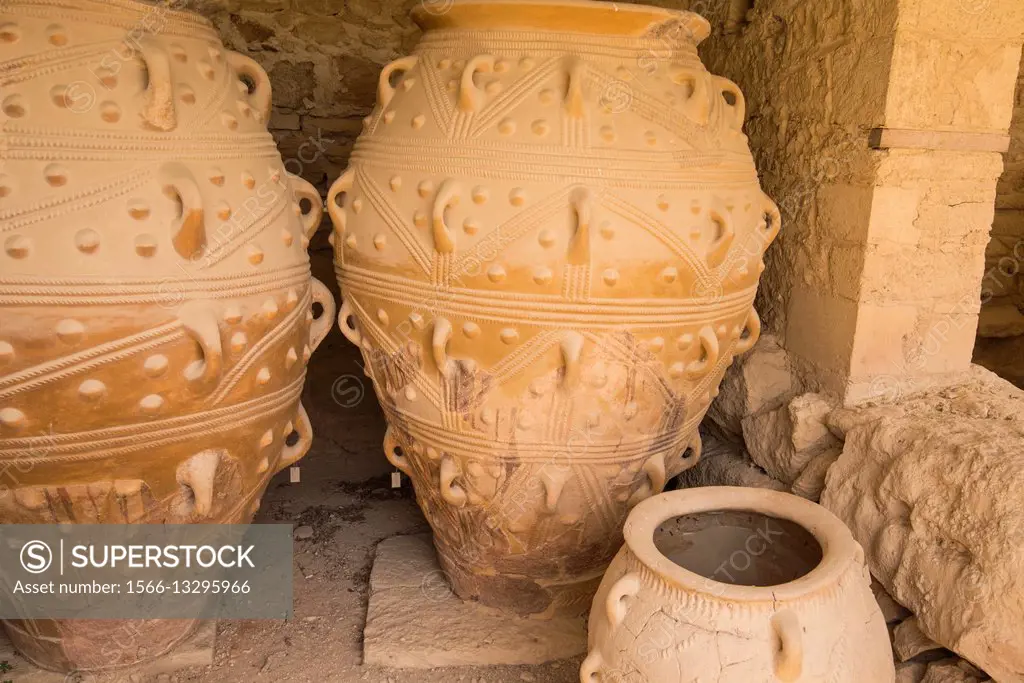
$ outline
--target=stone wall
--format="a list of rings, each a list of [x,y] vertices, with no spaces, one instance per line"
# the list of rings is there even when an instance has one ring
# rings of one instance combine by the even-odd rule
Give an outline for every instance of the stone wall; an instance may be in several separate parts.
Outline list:
[[[990,274],[986,281],[986,290],[992,298],[986,302],[986,308],[1008,305],[1018,306],[1024,309],[1024,277],[1020,272],[1024,266],[1024,202],[1024,60],[1018,80],[1013,123],[1011,127],[1011,147],[1005,158],[1005,168],[997,189],[996,215],[987,255],[986,268]],[[1024,334],[1024,313],[1020,313],[1020,319],[1011,331],[1015,335]],[[983,336],[1004,336],[988,334],[999,330],[983,330]]]
[[[419,0],[201,0],[198,10],[213,21],[228,47],[251,56],[269,73],[273,88],[273,114],[269,123],[290,171],[303,176],[323,191],[344,170],[350,150],[362,126],[362,120],[374,107],[378,78],[382,66],[411,49],[419,33],[409,18],[409,11]]]

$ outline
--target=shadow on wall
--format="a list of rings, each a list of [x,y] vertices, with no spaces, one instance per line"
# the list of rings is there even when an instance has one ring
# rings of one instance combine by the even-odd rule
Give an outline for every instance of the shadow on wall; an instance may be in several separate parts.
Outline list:
[[[980,316],[978,337],[974,351],[974,362],[994,372],[1024,390],[1024,60],[1022,60],[1018,81],[1013,122],[1010,130],[1011,146],[1005,157],[1005,169],[997,188],[996,210],[991,239],[986,252],[986,272],[982,285],[982,310]]]

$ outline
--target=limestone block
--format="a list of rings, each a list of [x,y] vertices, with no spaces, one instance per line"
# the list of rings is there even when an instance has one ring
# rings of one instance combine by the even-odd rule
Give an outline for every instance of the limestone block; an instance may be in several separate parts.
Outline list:
[[[904,662],[913,658],[922,653],[939,650],[943,647],[933,641],[921,631],[919,623],[916,617],[911,617],[896,626],[893,635],[893,649],[899,660]]]
[[[793,484],[808,465],[814,458],[839,445],[838,439],[831,433],[825,423],[825,418],[835,407],[822,396],[817,394],[805,394],[795,398],[787,404],[773,410],[748,417],[742,421],[744,439],[752,460],[763,468],[773,477],[788,484]]]
[[[902,622],[911,616],[911,612],[894,600],[877,580],[872,579],[871,587],[887,625]]]
[[[461,600],[451,591],[446,574],[441,570],[429,535],[391,537],[378,545],[370,579],[370,594],[363,642],[364,664],[403,669],[425,669],[443,667],[537,664],[578,655],[587,649],[584,618],[557,617],[549,620],[520,618],[478,604]]]
[[[896,405],[874,406],[828,417],[831,425],[846,434],[843,453],[828,475],[821,503],[845,521],[864,548],[871,571],[895,599],[915,613],[923,634],[977,664],[1001,683],[1024,681],[1024,641],[1020,636],[1024,615],[1024,572],[1024,505],[1019,494],[1024,488],[1024,393],[976,368],[965,385],[920,394]]]
[[[787,353],[773,336],[764,334],[749,353],[740,357],[727,371],[720,387],[720,392],[708,411],[708,417],[726,433],[738,437],[742,435],[742,419],[778,404],[792,393],[794,384],[787,359]]]
[[[825,485],[825,480],[829,469],[838,459],[842,451],[841,447],[835,446],[811,460],[793,483],[791,490],[794,494],[815,502],[819,500]]]

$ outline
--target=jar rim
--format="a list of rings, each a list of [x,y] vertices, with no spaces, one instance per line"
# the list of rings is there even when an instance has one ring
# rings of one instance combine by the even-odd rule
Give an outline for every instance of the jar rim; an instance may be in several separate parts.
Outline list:
[[[845,524],[825,508],[798,496],[771,490],[739,487],[702,487],[675,491],[654,496],[638,504],[630,513],[624,527],[625,543],[638,561],[671,585],[689,592],[710,594],[720,599],[744,602],[794,600],[829,587],[846,571],[851,562],[863,563],[863,551]],[[721,582],[686,569],[665,556],[656,546],[654,535],[660,525],[677,517],[709,512],[752,512],[795,523],[810,533],[822,548],[822,559],[813,569],[793,581],[771,586],[737,585]]]
[[[423,30],[454,29],[527,30],[643,37],[659,26],[676,22],[686,28],[696,44],[710,36],[710,23],[700,15],[689,11],[668,9],[639,4],[622,4],[592,0],[422,0],[412,12],[413,19]]]

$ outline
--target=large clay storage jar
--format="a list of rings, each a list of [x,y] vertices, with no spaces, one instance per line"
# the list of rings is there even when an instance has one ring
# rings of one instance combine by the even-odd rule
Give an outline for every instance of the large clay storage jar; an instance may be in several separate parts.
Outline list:
[[[625,544],[612,563],[595,598],[589,621],[590,651],[581,668],[580,683],[685,683],[711,681],[723,683],[776,683],[893,683],[895,672],[886,624],[871,590],[862,550],[843,523],[823,507],[789,494],[750,488],[709,487],[671,492],[644,501],[631,512],[624,527]]]
[[[199,16],[126,0],[9,0],[0,7],[0,117],[2,125],[0,184],[0,523],[242,523],[250,520],[273,473],[299,459],[310,446],[311,428],[300,402],[307,359],[332,325],[334,305],[325,287],[311,278],[306,246],[323,207],[315,188],[288,174],[265,125],[272,94],[266,73],[250,59],[225,49],[211,25]],[[193,622],[153,620],[136,622],[66,621],[4,622],[15,644],[31,661],[51,669],[88,671],[132,664],[161,655],[189,634]],[[127,630],[131,647],[110,655]],[[314,320],[314,301],[326,310]]]
[[[389,64],[381,75],[377,105],[356,145],[350,166],[328,194],[338,275],[343,291],[341,328],[361,349],[390,426],[384,449],[393,463],[412,478],[421,507],[432,525],[439,558],[458,595],[511,611],[543,615],[585,613],[601,575],[621,543],[621,526],[631,506],[654,493],[699,457],[698,426],[732,357],[752,347],[760,326],[752,307],[764,251],[779,229],[778,212],[761,190],[743,132],[743,98],[734,84],[706,72],[695,49],[710,27],[696,14],[630,5],[576,1],[453,0],[442,14],[426,4],[413,13],[425,32],[414,53]]]

